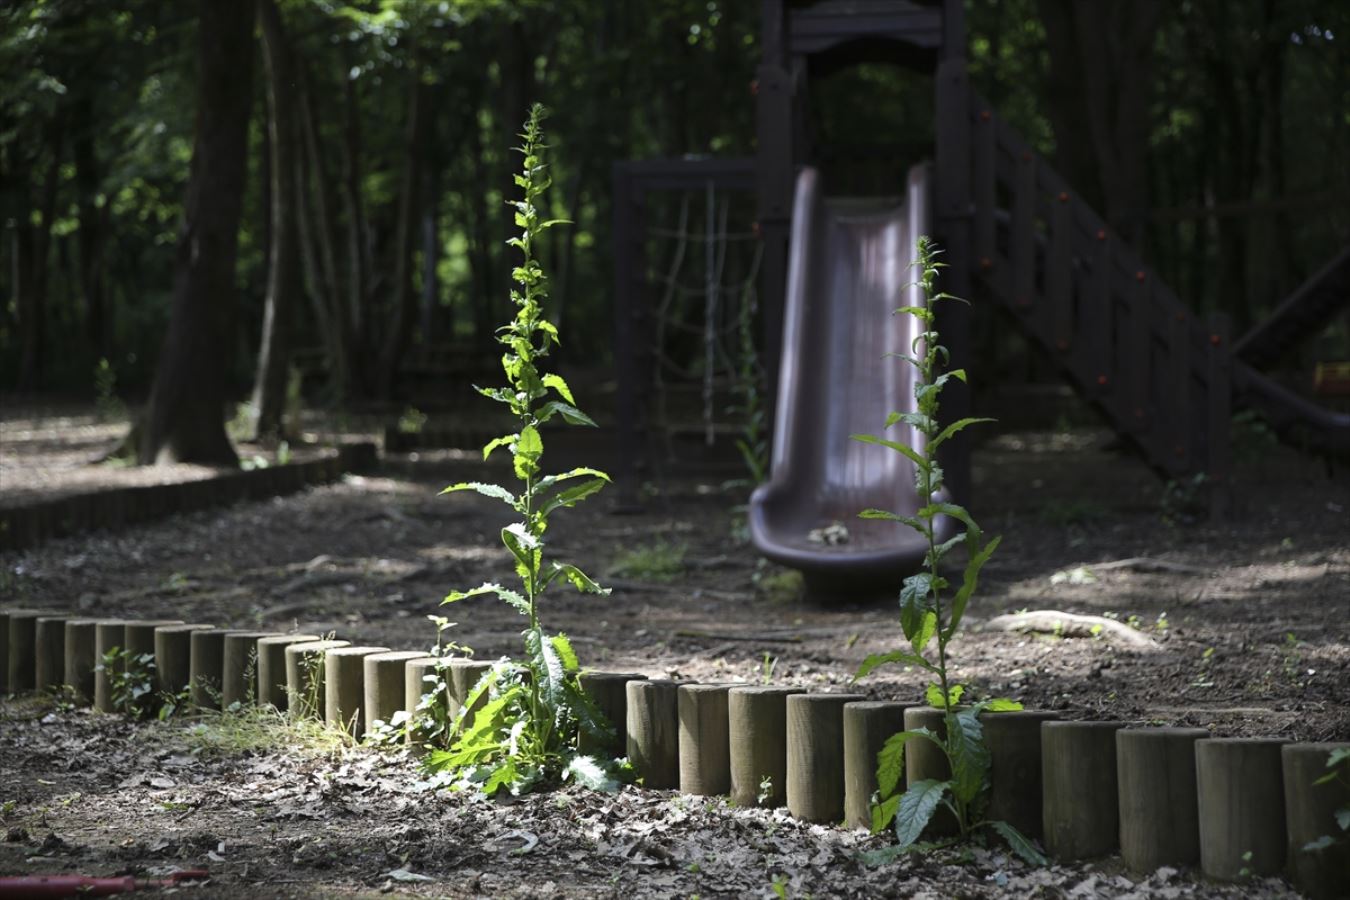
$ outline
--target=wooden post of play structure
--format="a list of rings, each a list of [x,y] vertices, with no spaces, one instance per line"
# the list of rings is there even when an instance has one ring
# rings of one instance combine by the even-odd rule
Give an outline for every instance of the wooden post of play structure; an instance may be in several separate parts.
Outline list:
[[[793,121],[795,94],[790,62],[788,14],[783,0],[761,0],[761,60],[755,75],[757,153],[756,180],[758,205],[757,222],[763,250],[761,276],[761,300],[767,404],[765,408],[770,421],[775,417],[782,335],[796,158]],[[767,434],[774,434],[770,423]]]
[[[968,84],[964,4],[958,0],[946,0],[943,6],[943,43],[935,80],[935,111],[936,123],[934,221],[938,240],[951,267],[944,269],[939,282],[941,290],[969,300],[974,285],[971,277],[973,238],[971,217],[972,185],[971,89]],[[971,316],[969,304],[950,302],[938,306],[938,325],[942,340],[949,352],[948,369],[968,366],[971,350]],[[944,445],[942,456],[947,488],[960,504],[971,504],[970,437],[960,433]],[[970,392],[964,382],[953,379],[943,393],[942,414],[944,422],[951,422],[970,415]]]

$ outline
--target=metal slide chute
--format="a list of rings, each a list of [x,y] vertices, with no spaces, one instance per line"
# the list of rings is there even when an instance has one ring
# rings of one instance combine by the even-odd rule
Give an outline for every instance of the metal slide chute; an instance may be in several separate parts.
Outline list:
[[[914,411],[914,367],[887,354],[909,355],[920,325],[911,315],[892,315],[897,308],[923,303],[911,269],[915,239],[929,229],[929,168],[916,165],[909,173],[905,197],[899,202],[835,200],[822,197],[819,174],[809,167],[799,174],[795,191],[771,478],[751,496],[749,529],[757,549],[769,559],[802,572],[809,593],[822,598],[848,599],[850,593],[889,591],[920,566],[928,544],[921,535],[898,523],[857,518],[862,509],[874,507],[911,515],[925,502],[916,495],[913,463],[893,450],[850,440],[851,433],[879,434],[890,411]],[[895,425],[883,435],[919,448],[924,436],[908,425]],[[940,539],[950,536],[951,523],[939,520]]]

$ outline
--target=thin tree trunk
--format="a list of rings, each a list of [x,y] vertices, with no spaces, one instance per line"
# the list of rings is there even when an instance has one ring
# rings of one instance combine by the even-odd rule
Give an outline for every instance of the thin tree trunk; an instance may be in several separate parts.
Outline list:
[[[408,343],[416,316],[417,299],[412,289],[412,274],[414,259],[414,241],[419,215],[421,184],[421,159],[424,152],[423,141],[428,88],[422,81],[420,66],[414,63],[411,70],[405,135],[403,168],[395,227],[392,320],[384,337],[377,377],[377,396],[383,400],[391,400],[398,367]]]
[[[365,310],[369,295],[369,238],[362,193],[362,162],[359,100],[356,80],[348,76],[345,81],[344,93],[345,125],[343,135],[343,199],[346,207],[348,267],[348,318],[351,340],[349,346],[348,359],[354,378],[368,389],[368,363]]]
[[[93,136],[97,125],[91,97],[86,94],[78,100],[74,117],[77,127],[72,146],[75,169],[79,224],[77,235],[79,258],[79,282],[83,297],[86,334],[94,359],[106,359],[112,356],[106,308],[106,284],[103,261],[103,252],[106,240],[107,206],[98,207],[95,202],[101,179]]]
[[[271,185],[271,247],[262,334],[252,399],[254,438],[260,441],[283,437],[290,341],[290,334],[302,291],[297,216],[297,173],[299,150],[292,56],[275,0],[258,0],[258,14],[261,21],[267,82]]]
[[[169,328],[160,356],[144,422],[140,429],[138,457],[141,463],[180,462],[234,466],[239,461],[224,429],[225,363],[235,297],[234,284],[239,224],[246,177],[246,155],[251,99],[253,4],[199,0],[198,7],[198,75],[196,134],[179,241]]]
[[[329,323],[329,387],[333,401],[344,402],[348,396],[351,379],[349,352],[352,345],[352,332],[348,307],[341,292],[334,245],[338,228],[332,214],[336,204],[332,196],[332,184],[322,152],[315,98],[312,89],[312,79],[302,57],[295,55],[295,70],[299,86],[298,96],[301,109],[300,123],[303,149],[298,188],[301,198],[299,202],[301,240],[313,256],[309,263],[313,270],[311,294],[317,306],[322,305],[326,310],[324,317]],[[310,197],[313,203],[311,216]]]
[[[53,220],[55,212],[64,134],[60,117],[50,123],[47,133],[48,163],[36,208],[38,222],[34,223],[26,217],[19,222],[17,229],[22,237],[16,245],[17,266],[16,272],[21,348],[19,386],[21,390],[36,390],[42,388],[46,359],[47,298],[50,270],[49,261]]]

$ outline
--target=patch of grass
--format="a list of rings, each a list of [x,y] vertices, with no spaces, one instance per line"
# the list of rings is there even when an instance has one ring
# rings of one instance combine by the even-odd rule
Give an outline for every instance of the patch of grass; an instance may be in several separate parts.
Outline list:
[[[311,756],[328,756],[356,746],[356,742],[345,730],[311,717],[293,717],[270,706],[249,705],[222,711],[203,711],[185,724],[161,724],[146,730],[145,738],[199,756],[237,756],[281,750]]]
[[[794,570],[784,569],[771,570],[767,567],[757,570],[752,578],[757,593],[764,599],[774,603],[791,603],[799,599],[804,591],[804,583],[801,573]]]
[[[661,540],[647,545],[630,549],[617,558],[610,569],[610,576],[627,577],[650,581],[665,582],[673,581],[684,573],[687,548],[684,544]]]

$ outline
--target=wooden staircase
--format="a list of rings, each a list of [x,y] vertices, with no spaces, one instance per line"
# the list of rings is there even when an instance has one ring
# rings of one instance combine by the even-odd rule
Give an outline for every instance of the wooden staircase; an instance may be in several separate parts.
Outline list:
[[[1027,335],[1057,362],[1063,374],[1164,477],[1175,478],[1203,472],[1220,513],[1230,478],[1229,423],[1235,403],[1258,407],[1281,433],[1299,432],[1303,446],[1344,450],[1350,440],[1350,417],[1339,416],[1298,397],[1237,359],[1225,314],[1197,319],[1164,282],[983,99],[972,95],[970,108],[973,281],[1013,313]],[[1279,308],[1272,319],[1243,339],[1244,355],[1255,364],[1301,337],[1344,304],[1350,282],[1350,255],[1343,254]]]

